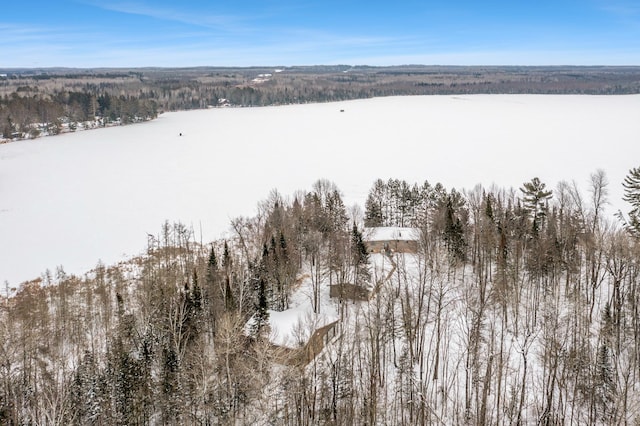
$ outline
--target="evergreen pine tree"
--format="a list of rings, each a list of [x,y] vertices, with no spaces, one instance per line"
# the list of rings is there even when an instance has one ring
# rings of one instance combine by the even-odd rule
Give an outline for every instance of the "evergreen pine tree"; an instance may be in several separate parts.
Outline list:
[[[269,318],[266,285],[264,278],[259,278],[258,293],[258,300],[254,316],[254,320],[251,327],[251,335],[256,339],[261,339],[268,329]]]
[[[445,207],[445,223],[443,239],[449,252],[455,259],[464,261],[466,256],[466,242],[464,236],[464,231],[462,223],[459,217],[457,217],[454,205],[455,204],[455,195],[452,190],[452,195],[447,195]]]
[[[611,310],[611,304],[607,301],[603,309],[602,314],[600,333],[600,336],[605,345],[609,347],[613,344],[614,329],[614,325],[613,316]]]
[[[287,243],[283,232],[280,229],[279,238],[279,249],[283,260],[288,260],[288,254],[289,256],[288,250]]]
[[[232,311],[236,309],[236,305],[234,296],[231,288],[230,281],[228,278],[225,281],[225,307],[226,311]]]
[[[623,182],[624,192],[623,200],[631,204],[632,209],[628,214],[628,220],[624,220],[624,219],[619,211],[618,216],[623,220],[625,228],[635,237],[640,237],[640,167],[637,167],[630,170],[628,174]]]
[[[163,403],[162,407],[164,424],[179,424],[181,401],[182,398],[180,378],[180,363],[179,356],[170,344],[163,351],[162,380],[162,389]]]
[[[213,277],[218,267],[218,263],[217,259],[213,245],[212,245],[208,259],[207,266],[207,279],[213,281]]]
[[[613,368],[611,362],[611,356],[609,348],[604,344],[598,349],[596,371],[597,395],[596,393],[597,399],[602,408],[602,413],[601,417],[603,421],[607,421],[610,414],[610,410],[615,396],[615,384],[613,374]]]
[[[231,311],[236,309],[236,304],[231,285],[231,277],[232,259],[228,245],[225,239],[223,251],[222,266],[224,269],[224,276],[225,280],[224,287],[224,297],[225,307],[226,311]]]
[[[382,200],[377,197],[374,193],[370,192],[365,203],[365,225],[369,227],[376,227],[383,226]]]
[[[492,199],[491,195],[484,195],[485,203],[485,214],[487,218],[488,218],[492,221],[494,220],[494,216],[492,204]]]
[[[202,312],[203,308],[202,293],[198,281],[197,273],[194,269],[191,288],[186,290],[184,295],[185,299],[185,303],[186,313],[182,330],[187,342],[190,343],[196,340],[202,329]]]
[[[193,280],[190,297],[192,306],[195,312],[199,312],[202,308],[202,293],[198,281],[197,271],[195,269],[193,272],[193,276],[192,280]]]
[[[538,177],[534,177],[530,182],[525,182],[520,190],[523,194],[524,205],[527,210],[532,213],[532,231],[534,236],[537,236],[543,223],[547,208],[547,202],[552,196],[552,190],[545,191],[546,184],[541,182]]]
[[[225,287],[221,285],[218,267],[218,262],[214,247],[212,244],[207,262],[205,284],[202,290],[202,298],[207,308],[206,312],[207,320],[210,322],[211,326],[210,330],[215,333],[216,328],[216,324],[219,314],[224,309],[225,291]]]
[[[223,256],[222,265],[225,270],[228,271],[231,267],[232,260],[231,257],[230,252],[227,241],[226,240],[224,241]]]
[[[359,284],[364,281],[368,281],[370,278],[370,273],[368,268],[369,262],[369,254],[363,240],[362,234],[358,229],[356,224],[354,221],[351,234],[351,253],[355,270],[355,283]]]
[[[100,415],[101,409],[100,401],[101,397],[101,393],[99,387],[99,378],[98,371],[93,354],[89,351],[85,351],[85,354],[80,364],[76,370],[72,387],[72,401],[75,412],[75,418],[78,425],[90,424],[94,424]]]

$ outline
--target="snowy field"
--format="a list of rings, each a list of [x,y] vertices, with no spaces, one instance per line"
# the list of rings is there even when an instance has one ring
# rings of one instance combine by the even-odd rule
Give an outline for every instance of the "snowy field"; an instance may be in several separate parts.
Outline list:
[[[158,235],[163,221],[179,221],[194,228],[197,238],[207,242],[228,232],[230,218],[254,215],[257,202],[265,198],[274,187],[287,196],[299,189],[308,190],[316,179],[326,178],[336,183],[344,194],[346,205],[363,204],[374,179],[400,178],[412,182],[440,182],[448,188],[469,189],[478,184],[517,188],[536,175],[552,189],[561,180],[575,181],[586,192],[588,176],[598,168],[604,169],[610,181],[610,217],[616,209],[629,210],[621,200],[621,183],[630,168],[640,166],[640,96],[574,96],[476,95],[472,96],[394,97],[336,103],[257,108],[217,109],[162,114],[156,121],[136,125],[101,129],[0,145],[0,282],[15,286],[61,264],[68,273],[81,273],[93,268],[99,259],[108,264],[144,251],[148,234]]]

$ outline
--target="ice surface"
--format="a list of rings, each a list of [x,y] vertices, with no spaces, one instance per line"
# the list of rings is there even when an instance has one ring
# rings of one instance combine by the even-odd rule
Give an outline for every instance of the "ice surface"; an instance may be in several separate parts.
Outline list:
[[[343,191],[346,204],[363,203],[374,179],[400,178],[412,182],[440,182],[446,187],[471,188],[478,183],[517,188],[536,175],[552,189],[558,181],[575,179],[586,192],[588,175],[600,167],[608,173],[612,203],[607,212],[629,208],[621,200],[621,182],[630,168],[640,166],[640,96],[576,96],[476,95],[464,96],[396,97],[335,103],[258,108],[226,108],[164,114],[150,123],[80,132],[0,145],[0,285],[6,280],[13,286],[62,264],[69,273],[81,273],[93,267],[99,259],[108,264],[144,250],[148,234],[158,234],[164,220],[184,222],[206,241],[216,238],[229,229],[229,220],[239,215],[254,215],[256,203],[276,188],[286,196],[299,189],[309,189],[318,178],[329,178]]]

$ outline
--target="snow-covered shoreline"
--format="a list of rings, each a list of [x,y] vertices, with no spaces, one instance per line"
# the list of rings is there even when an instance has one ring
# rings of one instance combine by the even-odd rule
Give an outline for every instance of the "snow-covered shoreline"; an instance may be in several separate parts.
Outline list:
[[[470,189],[477,184],[516,188],[536,175],[553,189],[559,180],[574,180],[586,194],[588,175],[601,167],[611,181],[609,213],[626,208],[621,199],[623,177],[640,157],[638,112],[640,108],[640,95],[608,96],[566,95],[469,95],[377,98],[342,102],[254,108],[209,109],[167,113],[137,126],[121,126],[64,134],[56,138],[38,138],[0,145],[0,282],[14,286],[61,264],[67,272],[81,273],[94,267],[99,259],[108,264],[144,251],[148,234],[158,234],[164,220],[183,222],[206,242],[228,231],[230,218],[254,214],[256,203],[275,189],[287,196],[323,177],[335,182],[344,193],[346,203],[362,205],[374,179],[400,178],[412,182],[441,182],[447,188]]]
[[[96,117],[96,119],[91,121],[73,122],[68,120],[63,122],[62,123],[58,132],[49,132],[50,123],[35,123],[31,124],[31,128],[37,131],[37,135],[33,136],[27,132],[22,137],[14,138],[6,138],[0,137],[0,144],[13,143],[29,140],[65,135],[65,134],[105,128],[109,127],[124,126],[143,123],[154,120],[152,119],[141,119],[128,123],[123,123],[119,120],[106,122],[103,118]]]

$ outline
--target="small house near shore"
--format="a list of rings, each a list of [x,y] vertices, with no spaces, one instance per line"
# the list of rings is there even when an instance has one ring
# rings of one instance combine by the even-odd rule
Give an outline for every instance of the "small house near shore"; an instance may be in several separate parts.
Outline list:
[[[420,231],[418,228],[400,227],[373,227],[371,228],[365,228],[363,234],[363,238],[365,245],[370,253],[394,252],[405,253],[417,253],[418,249],[418,244],[420,237]]]

